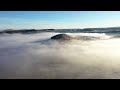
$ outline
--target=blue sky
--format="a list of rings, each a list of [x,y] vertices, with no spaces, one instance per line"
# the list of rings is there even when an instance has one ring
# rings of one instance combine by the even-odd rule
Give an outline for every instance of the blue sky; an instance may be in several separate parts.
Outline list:
[[[55,28],[81,28],[98,27],[111,27],[120,26],[120,11],[0,11],[0,29],[32,29],[32,28],[37,29]]]

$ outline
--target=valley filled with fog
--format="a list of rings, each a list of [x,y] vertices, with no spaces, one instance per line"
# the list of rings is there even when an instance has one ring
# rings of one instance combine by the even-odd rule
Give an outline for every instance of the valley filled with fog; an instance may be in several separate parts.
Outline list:
[[[71,40],[63,42],[49,40],[51,37],[60,33],[45,32],[47,33],[29,34],[1,34],[0,37],[0,78],[14,79],[18,78],[19,79],[27,78],[28,79],[100,79],[111,78],[109,79],[119,78],[120,80],[120,38],[111,38],[111,36],[109,36],[103,33],[99,34],[100,33],[66,33],[69,35],[74,37],[85,36],[90,36],[99,37],[99,39],[89,40],[81,40],[83,39],[75,40]]]

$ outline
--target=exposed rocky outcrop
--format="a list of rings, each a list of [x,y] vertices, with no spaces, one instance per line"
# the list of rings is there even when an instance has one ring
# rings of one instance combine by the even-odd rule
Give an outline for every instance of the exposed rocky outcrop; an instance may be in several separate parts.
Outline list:
[[[72,37],[66,34],[60,34],[56,35],[52,37],[51,38],[51,39],[58,40],[71,40],[72,38]]]
[[[51,37],[52,40],[61,40],[62,41],[67,40],[65,41],[70,40],[96,40],[103,39],[101,37],[87,36],[79,36],[73,37],[69,35],[65,34],[58,34],[56,35]]]

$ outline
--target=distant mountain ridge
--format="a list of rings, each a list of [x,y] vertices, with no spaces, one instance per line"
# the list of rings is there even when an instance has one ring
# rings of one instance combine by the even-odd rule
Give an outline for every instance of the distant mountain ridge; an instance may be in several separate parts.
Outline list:
[[[15,30],[9,29],[1,31],[0,30],[0,34],[6,33],[9,34],[19,33],[24,34],[30,34],[37,33],[48,32],[52,32],[65,33],[75,33],[79,32],[86,33],[109,33],[120,32],[120,27],[109,27],[107,28],[91,28],[77,29],[41,29],[37,30],[35,29],[29,29]]]

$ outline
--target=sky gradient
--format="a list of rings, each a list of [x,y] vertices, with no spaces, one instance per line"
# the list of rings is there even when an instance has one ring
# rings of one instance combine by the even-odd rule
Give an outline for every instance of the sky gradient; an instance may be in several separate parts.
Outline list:
[[[54,28],[52,29],[61,28],[83,28],[100,27],[120,27],[120,11],[0,11],[0,30],[7,29],[41,29]]]

